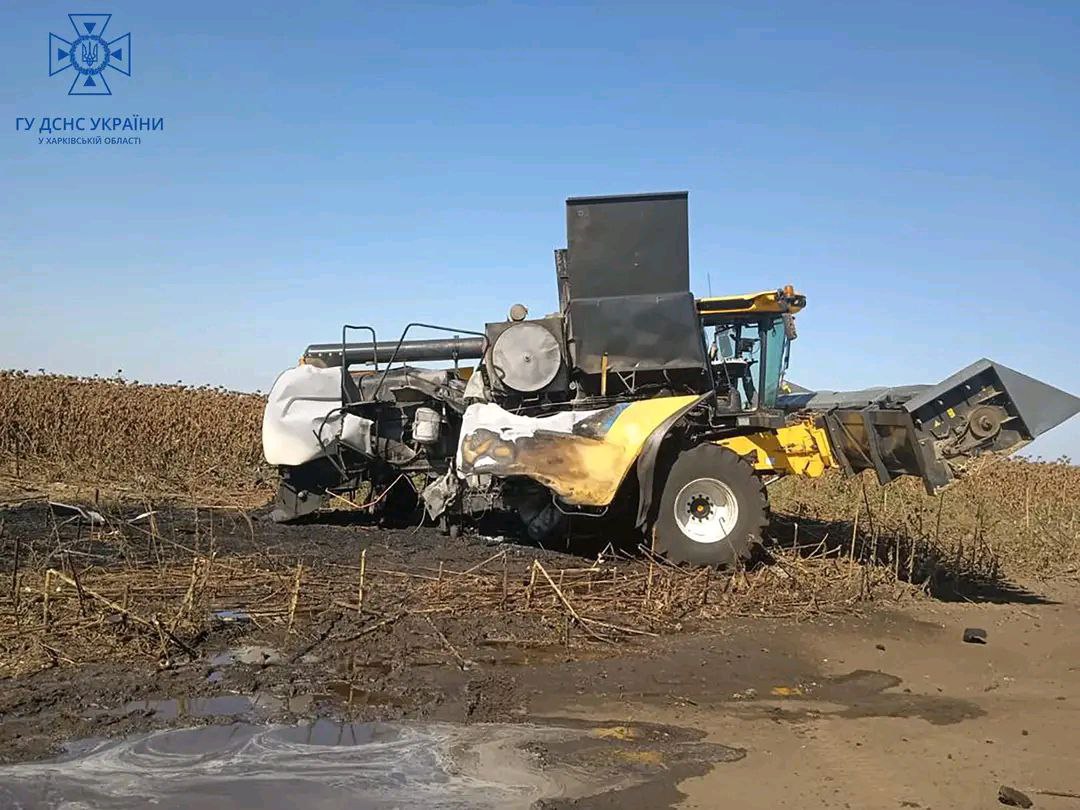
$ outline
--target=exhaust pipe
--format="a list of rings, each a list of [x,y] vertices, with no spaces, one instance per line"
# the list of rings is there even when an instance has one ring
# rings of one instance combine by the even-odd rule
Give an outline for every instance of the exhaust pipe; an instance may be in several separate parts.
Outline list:
[[[818,424],[826,429],[834,457],[849,475],[873,468],[882,485],[904,474],[921,477],[928,493],[934,494],[973,471],[979,458],[1012,454],[1040,435],[1080,412],[1080,398],[987,359],[981,359],[936,385],[871,389],[853,392],[808,392],[781,397],[781,406],[788,410],[814,413]]]
[[[398,362],[469,360],[480,359],[483,355],[485,338],[481,337],[455,337],[449,338],[403,341],[399,344],[395,342],[367,343],[346,343],[344,357],[346,365],[385,362],[392,357]],[[332,344],[315,344],[308,346],[304,354],[304,362],[322,367],[337,367],[342,365],[342,343]]]

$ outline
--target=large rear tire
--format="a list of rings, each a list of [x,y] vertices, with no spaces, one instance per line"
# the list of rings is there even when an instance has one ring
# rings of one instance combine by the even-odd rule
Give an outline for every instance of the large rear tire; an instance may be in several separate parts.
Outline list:
[[[733,452],[715,444],[702,444],[679,453],[673,463],[666,478],[652,529],[654,550],[677,562],[733,567],[748,559],[756,546],[761,543],[768,520],[768,503],[765,487],[750,465]]]

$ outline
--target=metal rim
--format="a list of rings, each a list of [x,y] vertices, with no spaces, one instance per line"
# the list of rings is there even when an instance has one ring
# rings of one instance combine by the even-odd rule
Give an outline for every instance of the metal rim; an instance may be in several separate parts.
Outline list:
[[[712,478],[698,478],[684,485],[675,498],[674,513],[676,524],[686,537],[697,543],[708,544],[722,541],[734,530],[739,514],[738,504],[733,490],[723,482]]]

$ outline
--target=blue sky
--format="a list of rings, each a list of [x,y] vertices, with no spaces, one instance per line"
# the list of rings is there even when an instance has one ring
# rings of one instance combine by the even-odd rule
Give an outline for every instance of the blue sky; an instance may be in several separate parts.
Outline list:
[[[310,342],[334,341],[344,321],[373,323],[387,337],[413,318],[474,329],[520,300],[537,313],[557,308],[551,250],[563,245],[566,196],[677,189],[690,190],[692,279],[698,294],[749,291],[794,283],[808,295],[790,378],[817,389],[936,381],[983,355],[1076,393],[1080,391],[1073,303],[1080,261],[1080,12],[1074,3],[777,2],[609,4],[149,3],[119,1],[85,7],[53,2],[0,3],[5,42],[0,149],[0,366],[175,381],[265,390]],[[112,97],[68,97],[69,78],[46,75],[47,34],[71,31],[67,13],[110,12],[109,35],[132,34],[132,77],[109,73]],[[137,146],[49,146],[14,128],[15,117],[163,115],[166,127]],[[1042,455],[1080,455],[1080,418],[1034,445]]]

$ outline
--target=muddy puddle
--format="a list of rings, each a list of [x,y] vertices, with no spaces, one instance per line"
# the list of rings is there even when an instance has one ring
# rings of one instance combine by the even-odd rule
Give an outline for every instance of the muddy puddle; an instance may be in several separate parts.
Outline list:
[[[324,696],[304,694],[288,698],[263,693],[252,696],[235,694],[203,697],[156,698],[130,701],[111,714],[122,715],[141,713],[159,720],[169,721],[189,719],[203,719],[245,717],[267,717],[277,712],[286,711],[295,714],[309,713],[319,698]]]
[[[733,695],[734,699],[744,703],[735,713],[744,717],[768,716],[775,720],[803,721],[809,717],[830,716],[852,719],[875,717],[913,717],[922,719],[934,725],[949,725],[982,716],[985,712],[975,704],[967,700],[939,695],[915,694],[909,687],[895,692],[903,683],[902,679],[892,674],[874,670],[856,670],[840,675],[773,686],[766,693],[751,689]]]
[[[556,804],[657,783],[661,792],[673,792],[674,780],[744,756],[741,750],[697,741],[700,735],[665,727],[588,726],[577,727],[499,724],[397,723],[359,723],[317,719],[298,725],[259,725],[246,722],[159,731],[119,740],[86,740],[71,744],[61,758],[0,767],[0,808],[76,810],[105,807],[121,810],[155,806],[192,810],[260,807],[267,810],[339,808],[345,806],[359,810],[408,807],[467,808],[527,808],[542,799]]]
[[[279,718],[283,712],[299,716],[315,716],[319,706],[331,706],[355,718],[354,710],[370,707],[397,707],[400,701],[393,692],[368,687],[360,682],[367,677],[388,674],[390,667],[387,663],[366,664],[346,658],[336,670],[339,677],[321,681],[315,690],[286,697],[266,691],[244,694],[233,693],[210,696],[151,697],[130,701],[113,710],[104,710],[101,714],[120,716],[139,714],[162,721],[182,721],[186,719],[228,719],[266,721]],[[259,645],[247,645],[224,650],[207,657],[208,672],[204,680],[209,684],[223,684],[230,669],[238,665],[257,666],[262,668],[281,665],[284,659],[279,651],[271,647]]]

